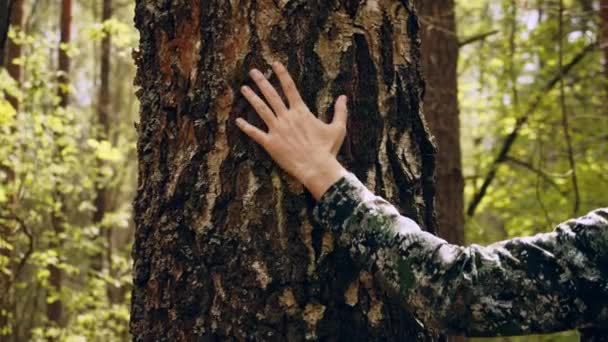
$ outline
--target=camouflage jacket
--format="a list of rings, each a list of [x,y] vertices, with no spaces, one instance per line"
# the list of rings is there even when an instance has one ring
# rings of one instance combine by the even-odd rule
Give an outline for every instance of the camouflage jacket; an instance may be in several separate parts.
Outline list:
[[[388,292],[397,295],[399,300],[427,326],[440,331],[477,336],[517,335],[552,332],[573,329],[582,329],[582,336],[588,335],[587,341],[603,341],[607,339],[604,329],[608,329],[608,208],[595,210],[585,216],[562,223],[552,232],[498,242],[485,247],[475,244],[464,247],[451,244],[421,229],[413,220],[400,215],[396,208],[370,191],[350,172],[332,185],[315,206],[313,215],[320,224],[335,232],[340,244],[349,249],[352,256],[363,268],[372,272]]]

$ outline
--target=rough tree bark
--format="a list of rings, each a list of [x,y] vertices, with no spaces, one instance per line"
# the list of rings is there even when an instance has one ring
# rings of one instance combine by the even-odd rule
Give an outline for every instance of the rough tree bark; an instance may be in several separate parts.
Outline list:
[[[421,51],[423,74],[426,81],[424,100],[424,114],[437,145],[436,196],[436,209],[438,226],[437,234],[451,243],[464,245],[464,182],[462,174],[458,96],[457,81],[457,71],[459,44],[456,32],[454,0],[418,0],[416,4],[421,20]]]
[[[142,38],[136,56],[141,114],[138,127],[139,185],[134,207],[136,227],[131,329],[135,341],[275,340],[333,339],[350,340],[439,340],[437,333],[426,330],[394,299],[387,298],[370,274],[360,272],[330,234],[312,220],[313,199],[303,187],[277,168],[266,153],[238,130],[233,121],[240,116],[262,127],[261,121],[238,91],[243,82],[253,86],[246,73],[253,67],[268,71],[270,61],[279,60],[287,65],[311,110],[324,120],[331,120],[334,99],[343,92],[350,97],[348,135],[339,159],[375,192],[389,200],[428,230],[434,231],[434,149],[420,111],[421,85],[418,22],[411,1],[384,0],[363,2],[348,0],[273,1],[269,0],[211,1],[184,0],[168,2],[137,0],[135,20]]]

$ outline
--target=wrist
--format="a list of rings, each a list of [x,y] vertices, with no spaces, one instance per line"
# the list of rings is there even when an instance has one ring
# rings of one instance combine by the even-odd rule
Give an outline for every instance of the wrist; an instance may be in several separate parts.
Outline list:
[[[309,165],[299,181],[304,185],[317,201],[318,201],[329,188],[333,184],[342,177],[347,174],[347,170],[340,164],[334,156],[331,156]]]

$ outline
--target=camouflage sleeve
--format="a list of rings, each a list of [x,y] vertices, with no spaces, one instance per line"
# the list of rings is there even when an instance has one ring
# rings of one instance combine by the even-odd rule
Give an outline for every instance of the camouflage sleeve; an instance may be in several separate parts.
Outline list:
[[[412,220],[400,215],[396,208],[382,198],[372,193],[350,172],[332,185],[315,206],[313,215],[319,223],[335,232],[340,244],[346,247],[363,268],[375,274],[388,292],[398,295],[400,300],[428,327],[443,331],[462,333],[472,336],[516,335],[557,331],[575,328],[607,328],[608,321],[608,208],[595,210],[585,216],[561,223],[553,232],[499,242],[485,247],[475,244],[464,247],[453,245],[424,231]]]

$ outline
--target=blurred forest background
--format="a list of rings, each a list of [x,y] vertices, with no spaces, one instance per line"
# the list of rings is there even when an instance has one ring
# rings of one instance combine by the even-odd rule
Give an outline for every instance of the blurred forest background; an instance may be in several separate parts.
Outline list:
[[[0,41],[0,303],[0,341],[60,340],[65,341],[128,341],[131,270],[130,250],[133,236],[131,205],[136,186],[136,131],[138,108],[133,81],[135,71],[132,54],[137,47],[138,34],[133,25],[134,2],[125,0],[25,0],[0,1],[0,22],[11,22],[6,42]],[[548,231],[558,223],[608,203],[608,25],[608,0],[471,0],[449,1],[429,0],[424,5],[436,3],[441,12],[420,10],[420,21],[425,30],[436,32],[457,43],[458,53],[448,58],[456,58],[458,87],[447,91],[457,95],[458,104],[449,104],[455,113],[460,112],[460,127],[443,127],[460,139],[464,185],[464,232],[460,232],[465,242],[485,244],[502,239]],[[576,341],[576,331],[556,335],[497,339],[503,341]],[[432,92],[443,76],[442,68],[427,68],[427,93],[436,103],[443,97]],[[455,26],[442,24],[444,18],[455,18]]]

